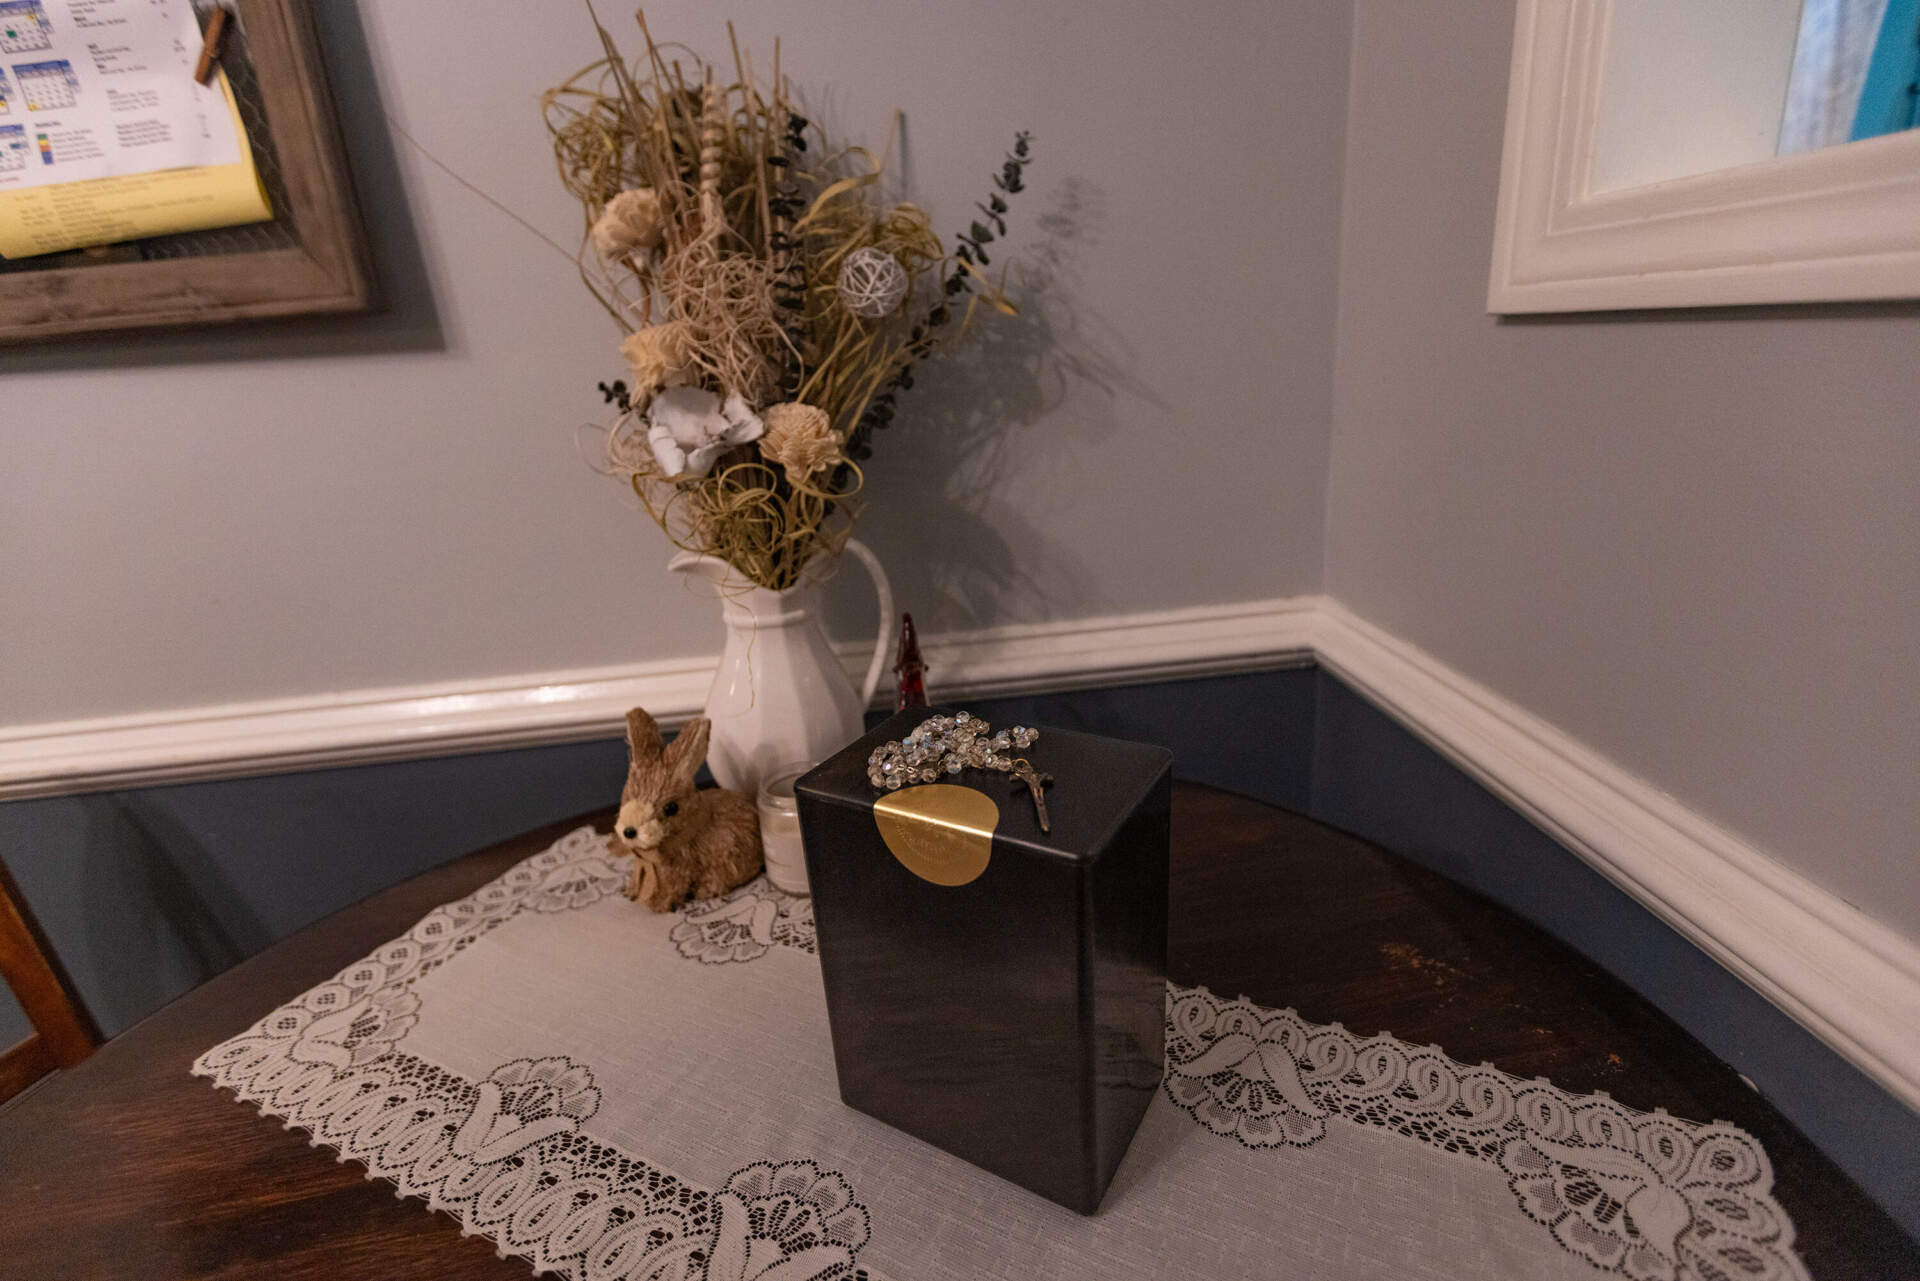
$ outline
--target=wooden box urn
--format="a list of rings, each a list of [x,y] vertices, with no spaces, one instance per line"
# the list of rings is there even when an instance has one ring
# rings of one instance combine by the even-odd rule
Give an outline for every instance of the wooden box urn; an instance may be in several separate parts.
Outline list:
[[[799,779],[796,790],[840,1091],[846,1104],[1082,1214],[1096,1211],[1163,1073],[1171,753],[1163,748],[1045,728],[1029,746],[1009,745],[995,754],[1051,778],[1043,793],[1048,832],[1029,784],[1006,772],[970,767],[891,790],[871,782],[877,748],[906,739],[923,721],[966,714],[922,707],[902,712]]]

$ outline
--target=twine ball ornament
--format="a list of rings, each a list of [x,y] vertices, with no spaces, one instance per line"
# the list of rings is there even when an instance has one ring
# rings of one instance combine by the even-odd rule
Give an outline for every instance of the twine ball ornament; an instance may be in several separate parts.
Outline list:
[[[868,319],[880,319],[894,312],[905,298],[910,284],[906,271],[892,255],[873,247],[863,247],[848,254],[843,262],[837,285],[838,294],[844,305],[857,316]]]

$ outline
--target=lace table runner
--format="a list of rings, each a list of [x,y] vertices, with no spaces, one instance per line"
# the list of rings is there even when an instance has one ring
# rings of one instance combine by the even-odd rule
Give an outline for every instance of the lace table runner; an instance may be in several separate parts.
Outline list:
[[[1743,1130],[1650,1114],[1451,1060],[1441,1052],[1179,987],[1168,989],[1168,1073],[1097,1216],[1082,1218],[847,1108],[838,1099],[809,903],[757,880],[724,898],[656,917],[624,899],[625,861],[584,827],[198,1058],[192,1070],[329,1146],[540,1269],[573,1278],[649,1278],[658,1281],[815,1281],[1030,1278],[1592,1278],[1595,1268],[1635,1278],[1805,1278],[1763,1149]]]

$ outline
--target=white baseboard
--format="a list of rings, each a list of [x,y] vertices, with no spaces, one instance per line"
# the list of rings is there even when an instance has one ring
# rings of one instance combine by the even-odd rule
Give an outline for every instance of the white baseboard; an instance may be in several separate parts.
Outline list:
[[[1316,660],[1616,883],[1910,1106],[1920,1109],[1920,947],[1513,704],[1323,597],[1300,597],[1057,623],[1010,626],[924,638],[923,646],[943,697],[960,698],[1099,687],[1275,668]],[[0,800],[603,738],[618,735],[625,708],[644,704],[669,726],[697,712],[704,700],[715,659],[705,657],[535,674],[490,681],[374,690],[0,730]],[[850,669],[863,666],[863,653],[843,653]]]
[[[1553,836],[1899,1098],[1920,1111],[1920,947],[1519,707],[1331,601],[1323,601],[1316,617],[1315,648],[1319,663]]]

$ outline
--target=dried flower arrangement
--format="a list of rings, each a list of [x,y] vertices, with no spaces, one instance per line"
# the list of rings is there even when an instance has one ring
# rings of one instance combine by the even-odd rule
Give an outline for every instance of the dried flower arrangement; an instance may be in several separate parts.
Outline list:
[[[675,545],[719,557],[752,584],[779,590],[794,586],[809,560],[843,540],[875,431],[888,427],[917,362],[964,334],[978,304],[1013,314],[1013,306],[987,274],[987,244],[1006,232],[1007,197],[1022,190],[1030,140],[1019,133],[975,219],[948,253],[920,207],[877,199],[880,162],[862,147],[831,149],[795,107],[775,49],[771,84],[763,93],[735,39],[731,82],[693,54],[669,59],[637,14],[645,55],[630,65],[596,19],[604,56],[542,99],[562,182],[584,207],[587,232],[580,263],[585,284],[628,334],[621,346],[630,377],[600,387],[619,414],[607,431],[605,467],[628,482]]]

